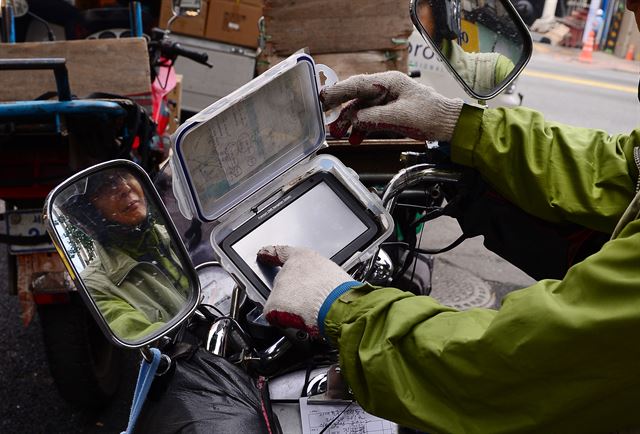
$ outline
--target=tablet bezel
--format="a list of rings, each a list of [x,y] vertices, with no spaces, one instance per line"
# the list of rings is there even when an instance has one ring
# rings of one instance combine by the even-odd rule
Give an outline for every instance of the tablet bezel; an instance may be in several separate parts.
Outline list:
[[[247,263],[235,250],[233,246],[260,226],[275,216],[320,183],[325,183],[365,226],[366,230],[330,258],[340,266],[356,253],[367,247],[369,243],[375,240],[382,229],[381,225],[369,210],[349,191],[347,187],[332,174],[325,172],[317,172],[303,180],[272,204],[260,211],[236,229],[221,242],[222,251],[227,255],[240,271],[265,299],[270,295],[270,289],[255,273]]]

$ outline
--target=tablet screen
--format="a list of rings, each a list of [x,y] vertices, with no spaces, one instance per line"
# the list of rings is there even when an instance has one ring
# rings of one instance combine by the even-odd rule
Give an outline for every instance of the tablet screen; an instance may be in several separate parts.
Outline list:
[[[236,242],[231,245],[232,250],[240,257],[267,287],[271,289],[274,275],[277,270],[258,264],[256,260],[256,254],[261,247],[271,245],[287,245],[311,248],[329,259],[348,246],[369,229],[366,225],[333,190],[324,182],[320,182],[314,186],[260,224]]]

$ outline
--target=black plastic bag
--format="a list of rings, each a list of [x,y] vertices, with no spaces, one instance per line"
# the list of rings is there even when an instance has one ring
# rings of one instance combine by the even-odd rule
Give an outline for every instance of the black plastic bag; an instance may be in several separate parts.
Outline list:
[[[252,379],[243,371],[223,358],[210,354],[199,347],[193,354],[174,358],[174,365],[168,373],[155,379],[136,425],[135,433],[166,433],[269,433],[263,414],[260,394]]]

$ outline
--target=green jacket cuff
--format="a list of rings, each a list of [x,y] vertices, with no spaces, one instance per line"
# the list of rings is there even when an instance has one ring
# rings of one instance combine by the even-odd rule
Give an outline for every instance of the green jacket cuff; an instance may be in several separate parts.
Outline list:
[[[451,157],[453,162],[467,166],[474,167],[474,153],[475,147],[480,138],[483,115],[485,109],[475,106],[464,104],[454,131],[451,143]]]
[[[335,301],[341,296],[352,288],[357,286],[361,286],[363,282],[355,281],[350,281],[341,284],[332,291],[326,298],[320,308],[318,314],[317,320],[318,326],[321,336],[324,336],[324,321],[328,312]]]
[[[388,303],[398,299],[415,296],[411,293],[394,288],[386,288],[375,286],[366,283],[359,286],[355,286],[343,294],[334,302],[333,302],[324,319],[324,335],[329,341],[337,345],[340,334],[342,325],[353,321],[356,317],[382,303]]]

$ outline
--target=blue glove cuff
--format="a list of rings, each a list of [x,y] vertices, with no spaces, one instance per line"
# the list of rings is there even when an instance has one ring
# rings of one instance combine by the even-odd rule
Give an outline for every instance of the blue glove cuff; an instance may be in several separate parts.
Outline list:
[[[333,290],[327,297],[321,306],[319,311],[317,320],[320,333],[323,337],[325,333],[324,328],[324,322],[327,315],[331,307],[336,300],[342,295],[353,287],[362,285],[362,282],[354,281],[350,281],[341,284]]]

